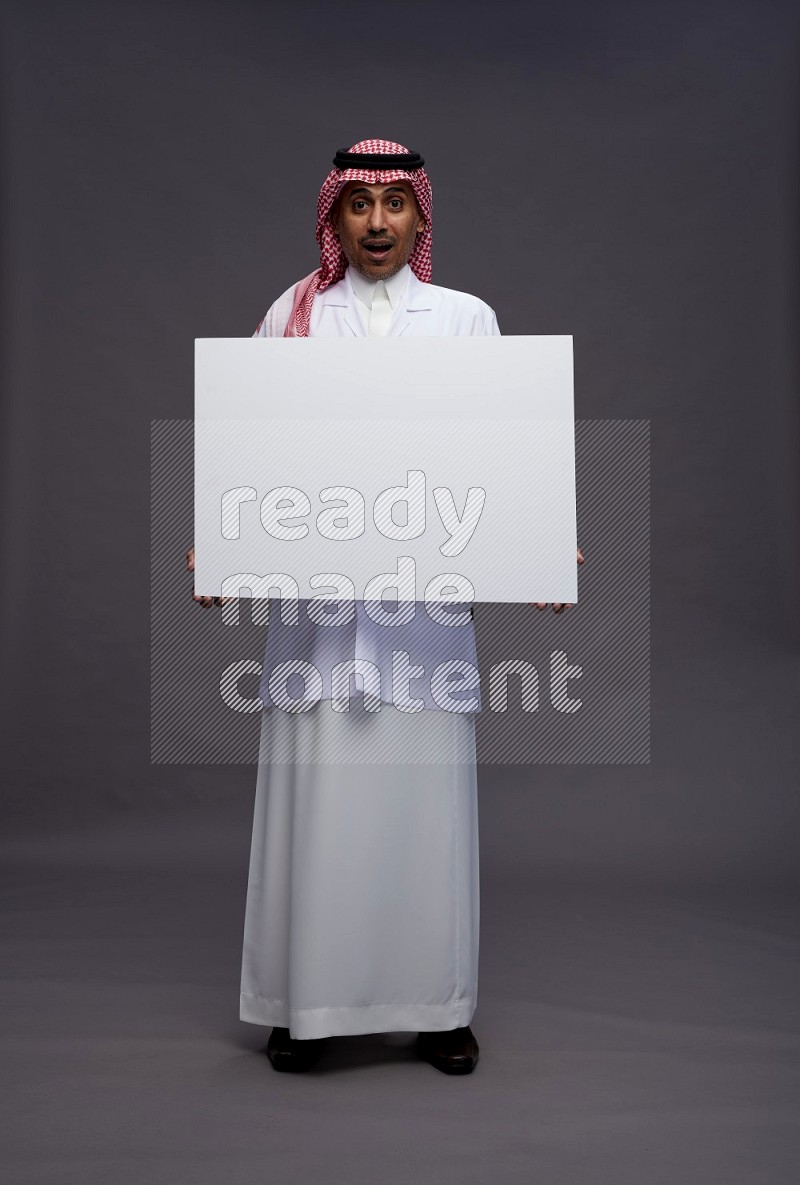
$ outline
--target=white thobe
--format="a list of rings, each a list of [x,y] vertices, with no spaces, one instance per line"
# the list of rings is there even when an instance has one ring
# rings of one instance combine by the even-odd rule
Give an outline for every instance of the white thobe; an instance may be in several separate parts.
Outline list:
[[[286,712],[264,700],[243,948],[240,1014],[243,1021],[287,1027],[296,1039],[399,1030],[445,1030],[468,1024],[476,1007],[479,921],[477,783],[475,760],[474,704],[408,714],[384,702],[379,712],[367,712],[357,696],[347,713],[332,712],[328,695],[308,711]],[[385,284],[392,308],[387,334],[435,336],[499,334],[493,311],[476,297],[420,282],[407,267]],[[343,280],[315,297],[310,324],[310,336],[368,336],[373,284],[347,271]],[[445,627],[431,623],[420,603],[415,621],[401,627],[405,649],[441,650],[444,633],[450,638],[450,654],[474,653],[474,627]],[[384,649],[398,646],[395,631],[374,627],[358,602],[360,628],[340,635],[338,658],[365,659],[385,666]],[[281,336],[291,309],[292,288],[271,307],[256,335]],[[271,607],[265,676],[272,656],[285,657],[289,636]],[[297,659],[331,644],[331,630],[308,623]],[[304,760],[312,749],[318,755],[315,763]]]

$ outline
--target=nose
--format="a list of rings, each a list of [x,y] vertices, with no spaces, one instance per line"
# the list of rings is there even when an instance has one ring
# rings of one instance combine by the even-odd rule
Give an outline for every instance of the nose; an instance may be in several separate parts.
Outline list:
[[[380,232],[386,230],[386,222],[385,213],[381,204],[376,202],[372,205],[368,220],[368,229],[373,232]]]

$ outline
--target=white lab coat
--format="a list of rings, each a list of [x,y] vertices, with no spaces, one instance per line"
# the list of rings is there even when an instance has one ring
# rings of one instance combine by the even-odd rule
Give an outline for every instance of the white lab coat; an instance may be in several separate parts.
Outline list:
[[[494,311],[484,302],[472,295],[422,282],[408,269],[408,282],[399,308],[395,310],[387,336],[477,336],[500,335]],[[344,278],[315,297],[310,324],[310,336],[366,336],[365,320],[346,271]],[[291,311],[294,286],[282,294],[271,307],[254,335],[262,337],[282,336]]]
[[[317,626],[307,618],[306,601],[299,604],[299,621],[295,624],[283,623],[278,598],[271,598],[268,636],[259,695],[267,709],[274,703],[269,684],[273,671],[292,661],[305,663],[317,670],[322,678],[321,699],[331,699],[331,673],[336,664],[357,659],[372,663],[380,673],[380,697],[385,703],[392,700],[392,652],[406,651],[410,665],[424,664],[426,676],[412,684],[414,698],[424,703],[425,712],[443,711],[441,698],[431,694],[430,675],[441,663],[454,662],[465,676],[464,686],[447,697],[448,711],[478,712],[482,709],[480,686],[468,681],[477,670],[474,624],[450,625],[431,620],[423,601],[416,603],[413,621],[391,629],[375,623],[360,600],[355,603],[355,619],[332,628]],[[388,336],[469,336],[500,335],[494,311],[475,296],[421,282],[407,266],[407,283],[389,325]],[[356,297],[347,271],[343,279],[315,298],[310,325],[310,336],[366,336],[369,314]],[[292,307],[293,288],[288,290],[273,305],[254,336],[281,336]],[[314,691],[300,684],[290,692],[299,705],[314,700]],[[465,607],[452,604],[447,609],[453,613]]]
[[[445,1030],[469,1024],[477,1002],[479,894],[474,711],[403,712],[384,702],[379,712],[367,712],[357,695],[348,713],[333,712],[327,699],[307,711],[288,713],[275,707],[263,712],[245,920],[240,1012],[243,1021],[287,1027],[296,1039],[399,1030]],[[392,316],[388,335],[444,336],[500,334],[493,311],[474,296],[420,282],[410,271],[406,289]],[[315,298],[310,325],[310,336],[365,336],[368,315],[357,301],[346,272],[344,279]],[[397,645],[393,630],[380,629],[371,637],[365,614],[361,633],[353,629],[337,658],[376,659],[376,645]],[[270,308],[255,336],[281,336],[291,310],[292,288]],[[415,622],[402,627],[406,649],[432,646],[431,624],[421,604]],[[286,647],[277,612],[271,612],[265,666]],[[470,624],[447,632],[468,640],[474,655],[474,627]],[[314,626],[327,648],[332,630]]]

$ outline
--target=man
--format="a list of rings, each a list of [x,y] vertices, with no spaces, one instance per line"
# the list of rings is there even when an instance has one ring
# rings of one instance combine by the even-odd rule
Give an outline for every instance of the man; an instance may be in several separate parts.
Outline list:
[[[470,1025],[477,1001],[478,933],[478,840],[474,713],[480,710],[480,688],[468,687],[447,711],[423,679],[407,705],[392,697],[392,655],[402,649],[415,671],[450,658],[478,666],[470,611],[446,622],[432,620],[423,604],[399,603],[393,615],[380,603],[356,603],[333,624],[303,601],[296,622],[271,602],[261,695],[264,706],[245,922],[240,1013],[242,1020],[273,1026],[267,1050],[275,1070],[305,1070],[317,1059],[322,1038],[337,1035],[417,1029],[420,1055],[445,1073],[470,1073],[480,1053]],[[316,237],[321,251],[320,267],[274,302],[256,331],[256,337],[496,335],[499,331],[493,310],[474,296],[431,285],[431,188],[420,156],[395,143],[370,139],[338,153],[319,195]],[[344,661],[363,678],[363,699],[348,711],[330,710],[335,691],[331,670]],[[291,696],[277,674],[310,663],[323,674],[322,700]],[[318,764],[291,758],[315,751]],[[413,762],[419,752],[433,755],[431,761]]]

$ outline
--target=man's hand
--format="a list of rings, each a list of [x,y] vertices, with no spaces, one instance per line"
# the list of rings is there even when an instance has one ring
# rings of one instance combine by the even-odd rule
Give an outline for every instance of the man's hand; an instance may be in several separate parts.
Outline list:
[[[566,608],[572,607],[572,603],[554,603],[552,607],[555,613],[560,613]],[[577,563],[581,566],[585,561],[584,557],[580,548],[577,548]],[[528,604],[534,605],[540,610],[546,609],[547,603],[541,602]]]
[[[219,606],[235,598],[230,598],[203,596],[196,596],[193,588],[192,598],[204,608],[208,608],[213,604]],[[188,571],[193,572],[195,567],[195,551],[193,546],[186,552],[186,565]]]

